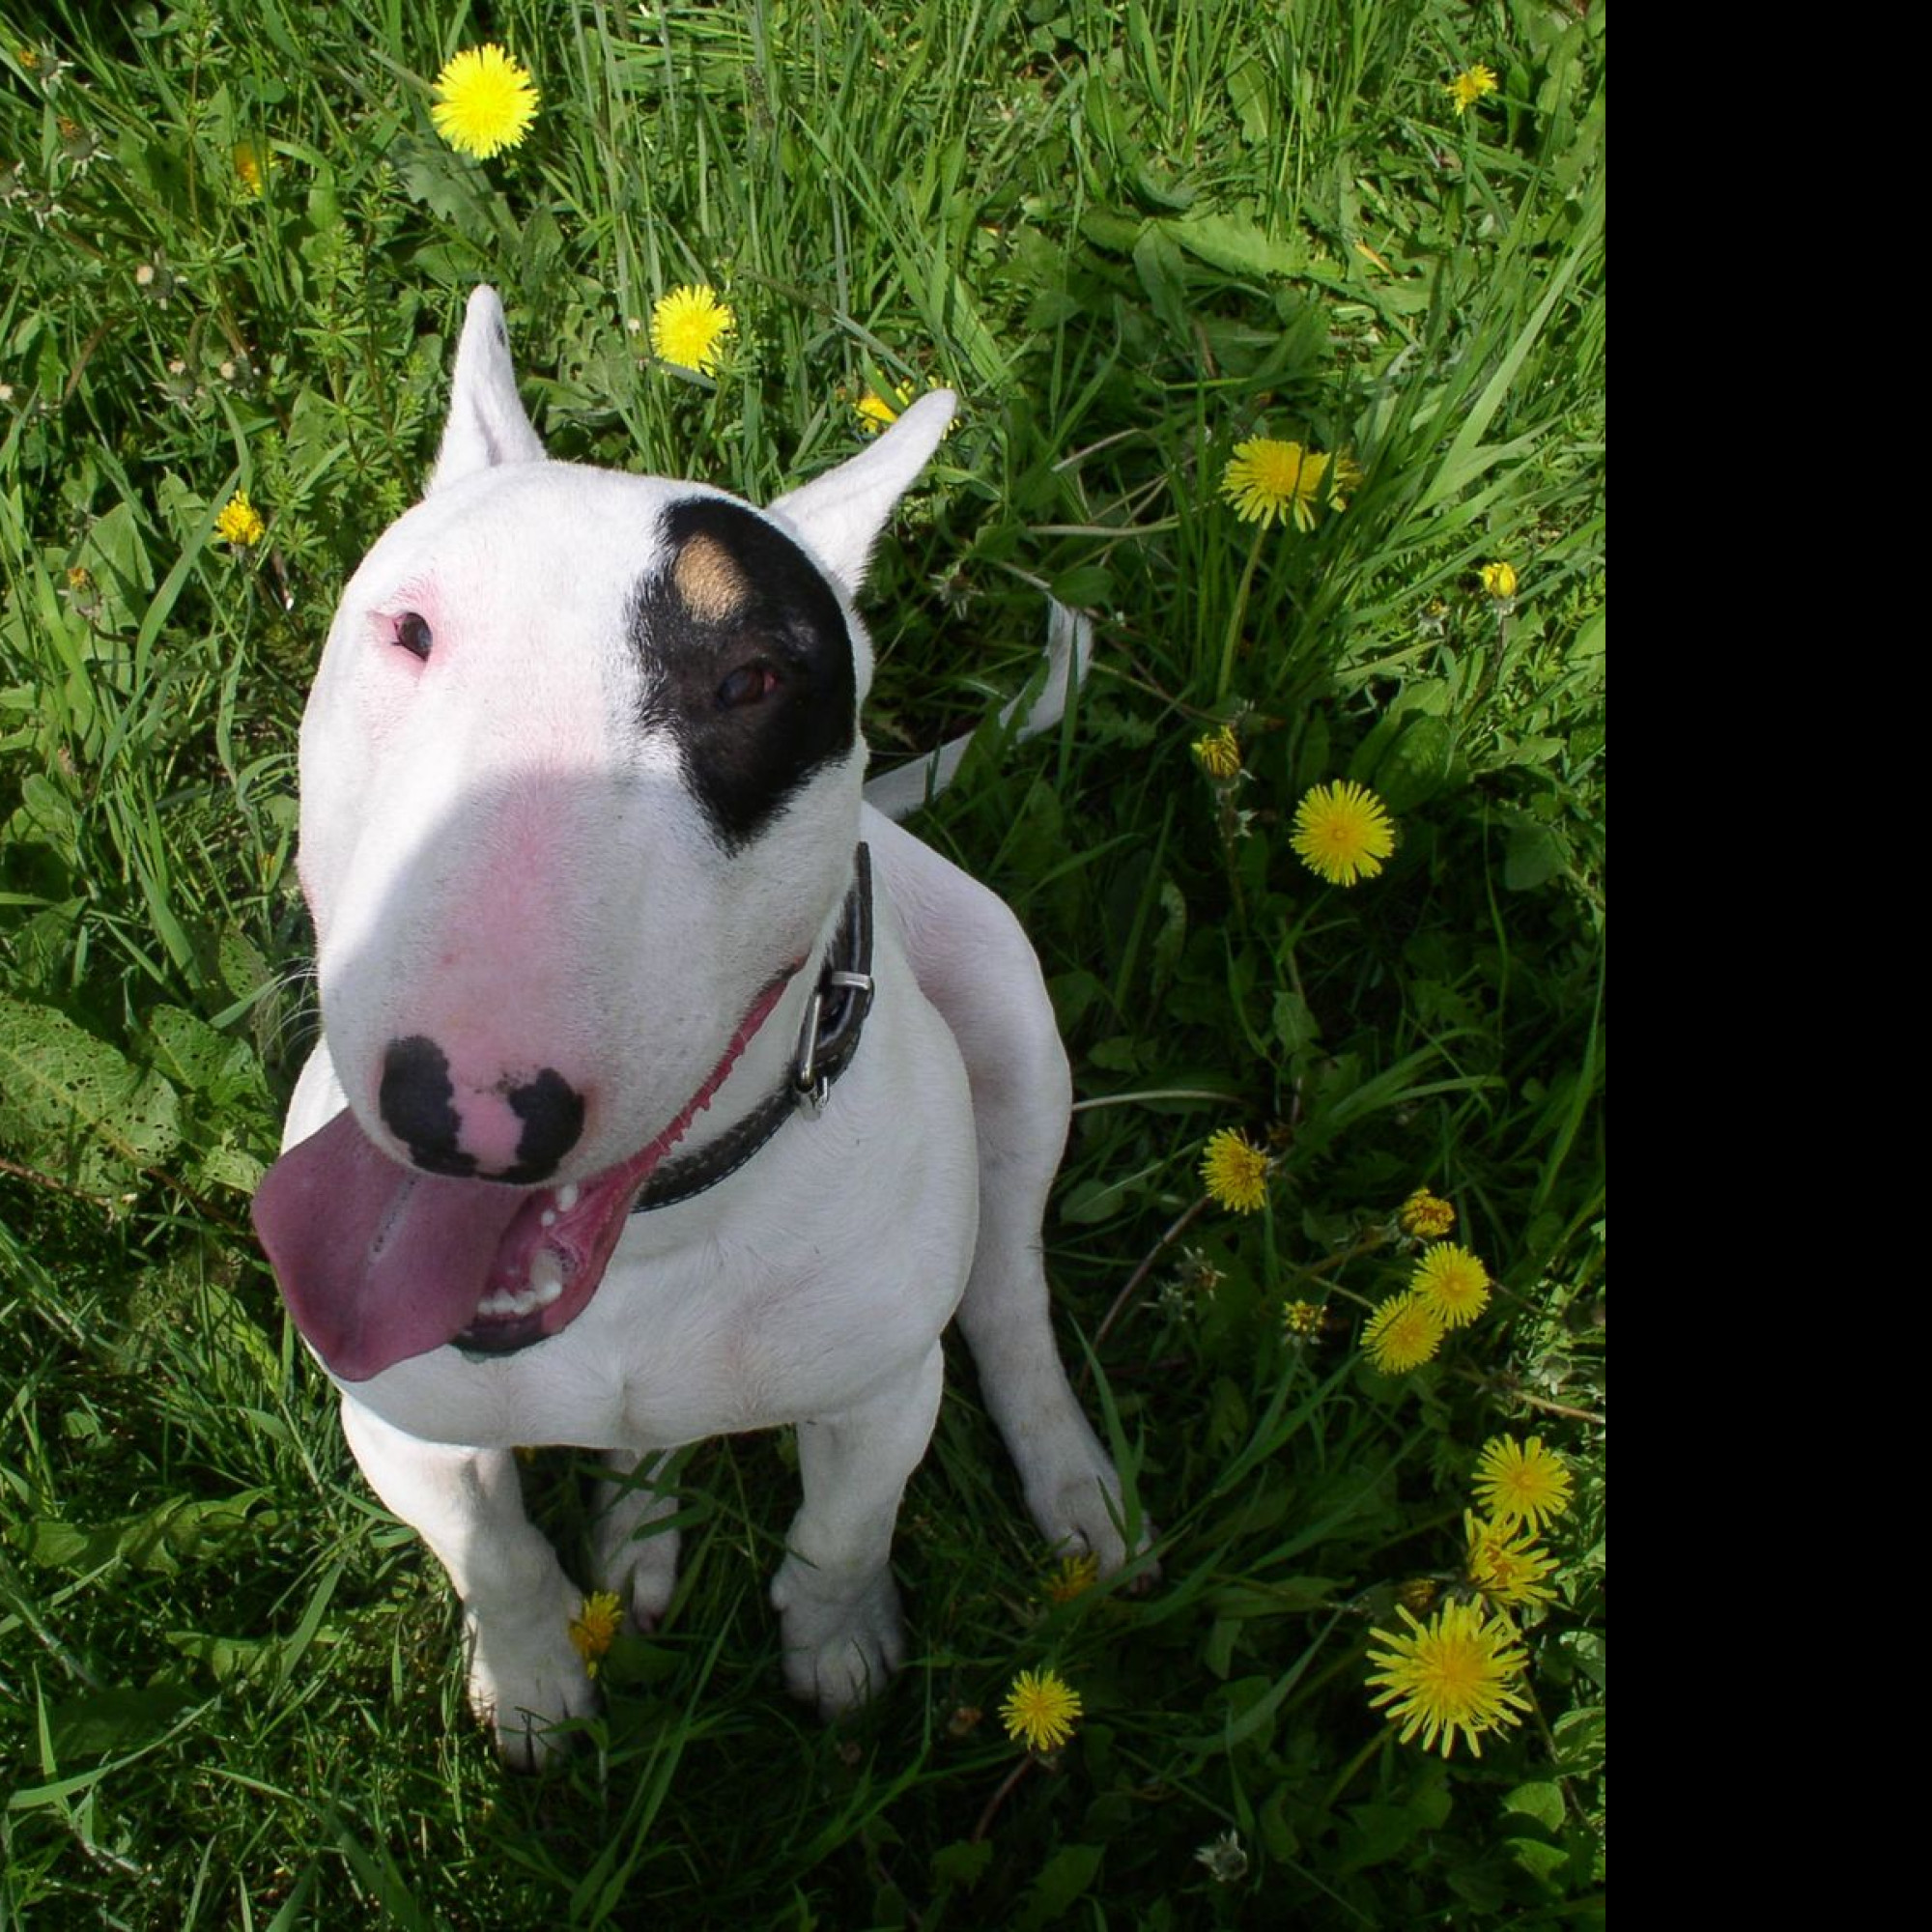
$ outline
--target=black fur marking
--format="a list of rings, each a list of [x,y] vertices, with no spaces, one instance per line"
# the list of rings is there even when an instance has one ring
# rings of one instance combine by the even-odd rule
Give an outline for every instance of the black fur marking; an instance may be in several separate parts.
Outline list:
[[[532,1184],[547,1179],[582,1134],[584,1115],[584,1099],[554,1068],[543,1068],[532,1082],[511,1088],[505,1096],[510,1107],[525,1123],[517,1151],[517,1164],[491,1178],[518,1184]]]
[[[428,1172],[466,1177],[475,1173],[475,1157],[460,1150],[460,1119],[454,1104],[454,1092],[445,1053],[428,1037],[417,1036],[392,1040],[386,1049],[378,1103],[384,1122],[408,1148],[413,1164]]]
[[[734,853],[756,838],[814,772],[849,754],[856,737],[856,680],[852,642],[839,602],[820,572],[796,544],[750,509],[727,499],[697,497],[675,504],[662,519],[667,563],[637,586],[629,629],[643,670],[642,724],[671,730],[684,752],[693,786],[721,843]],[[677,587],[676,558],[697,537],[722,551],[743,583],[695,609]],[[766,667],[776,679],[753,703],[721,696],[735,673],[751,666]]]

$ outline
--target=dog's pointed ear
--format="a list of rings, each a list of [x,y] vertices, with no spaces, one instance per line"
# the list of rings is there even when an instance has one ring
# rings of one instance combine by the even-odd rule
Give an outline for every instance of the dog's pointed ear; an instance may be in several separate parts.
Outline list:
[[[425,492],[430,495],[488,467],[544,461],[545,451],[521,404],[509,353],[507,329],[500,302],[494,288],[479,285],[471,294],[456,357],[450,405],[437,463]]]
[[[864,582],[868,555],[895,504],[923,469],[950,424],[957,400],[950,390],[935,390],[918,398],[867,450],[768,505],[769,514],[800,537],[850,596],[855,596]]]

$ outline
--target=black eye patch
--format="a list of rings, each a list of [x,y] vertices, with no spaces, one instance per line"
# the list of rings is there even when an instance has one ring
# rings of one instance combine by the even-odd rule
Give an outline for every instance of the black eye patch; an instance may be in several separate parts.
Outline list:
[[[723,845],[734,852],[753,840],[815,771],[849,754],[856,737],[856,680],[851,640],[839,602],[817,568],[792,541],[742,504],[700,497],[672,506],[660,525],[668,561],[633,593],[629,632],[643,673],[642,724],[670,730],[683,748],[696,793]]]

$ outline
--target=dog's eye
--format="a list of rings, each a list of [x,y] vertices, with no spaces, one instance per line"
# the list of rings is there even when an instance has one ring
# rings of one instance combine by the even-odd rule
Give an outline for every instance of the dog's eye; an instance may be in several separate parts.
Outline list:
[[[427,661],[431,653],[433,642],[433,634],[427,621],[416,611],[407,611],[396,621],[394,641],[419,660]]]
[[[760,702],[780,684],[778,674],[768,664],[758,661],[738,667],[728,673],[717,689],[717,701],[724,709],[739,708]]]

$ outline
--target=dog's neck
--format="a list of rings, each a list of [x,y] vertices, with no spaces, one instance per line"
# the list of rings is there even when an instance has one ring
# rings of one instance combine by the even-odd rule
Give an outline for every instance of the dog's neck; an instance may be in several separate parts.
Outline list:
[[[689,1200],[746,1166],[793,1117],[814,1120],[856,1051],[872,995],[872,896],[869,851],[862,840],[855,849],[852,880],[836,919],[818,943],[813,961],[797,974],[722,1087],[711,1111],[716,1123],[708,1134],[668,1156],[646,1181],[631,1211],[636,1215]]]

